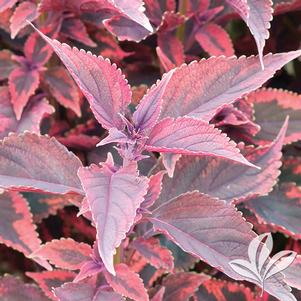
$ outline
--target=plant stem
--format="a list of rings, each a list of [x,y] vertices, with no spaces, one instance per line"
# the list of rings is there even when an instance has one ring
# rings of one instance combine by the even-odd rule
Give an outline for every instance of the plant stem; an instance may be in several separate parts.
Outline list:
[[[177,31],[176,35],[179,40],[183,42],[184,41],[185,31],[185,23],[181,25],[180,25]],[[187,7],[187,0],[179,0],[179,12],[183,15],[187,14],[186,13]]]
[[[121,263],[121,256],[122,252],[121,247],[120,245],[116,250],[116,254],[114,256],[114,265]]]

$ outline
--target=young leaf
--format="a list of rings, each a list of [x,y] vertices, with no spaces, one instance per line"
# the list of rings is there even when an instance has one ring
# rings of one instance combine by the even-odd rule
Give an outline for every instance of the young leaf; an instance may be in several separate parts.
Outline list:
[[[51,93],[56,99],[59,103],[65,107],[74,111],[79,117],[81,116],[80,103],[80,99],[77,87],[71,77],[67,72],[65,68],[58,66],[53,68],[48,69],[44,74],[44,79]]]
[[[39,31],[37,32],[49,43],[65,65],[72,76],[88,100],[92,110],[96,118],[104,128],[109,129],[113,127],[120,128],[122,127],[122,121],[118,115],[119,113],[124,114],[131,99],[131,92],[126,80],[119,69],[118,70],[115,64],[111,65],[110,61],[93,55],[89,52],[72,48],[65,44],[61,44],[57,41],[49,38]]]
[[[247,151],[246,158],[255,165],[260,167],[260,170],[216,158],[207,158],[186,156],[181,158],[178,162],[172,179],[165,176],[163,179],[163,187],[159,198],[155,206],[156,206],[187,191],[198,190],[202,192],[227,201],[229,203],[233,201],[242,201],[255,195],[264,195],[271,191],[279,175],[280,161],[282,155],[281,151],[286,130],[287,122],[285,122],[278,136],[272,144]]]
[[[36,226],[33,224],[32,217],[27,202],[22,196],[22,195],[16,192],[5,192],[0,195],[0,242],[18,251],[23,253],[26,257],[31,258],[46,268],[51,270],[51,268],[47,262],[38,256],[30,256],[31,253],[39,248],[41,243],[36,230]]]
[[[20,120],[23,111],[28,101],[30,96],[32,96],[39,85],[40,79],[38,70],[34,68],[32,69],[26,66],[21,66],[16,68],[10,73],[9,78],[9,88],[11,95],[11,100],[17,120]]]
[[[59,287],[65,283],[65,282],[69,282],[72,281],[75,276],[75,273],[69,271],[57,270],[53,270],[55,271],[37,272],[26,272],[26,275],[34,280],[39,286],[43,291],[47,297],[49,297],[51,300],[58,301],[53,292],[53,289]]]
[[[133,241],[131,245],[134,249],[140,253],[150,264],[157,268],[162,268],[169,271],[173,270],[174,265],[173,262],[173,257],[170,251],[166,248],[161,246],[159,240],[153,237],[150,238],[146,240],[142,238],[138,238]]]
[[[10,132],[21,133],[27,130],[39,134],[40,132],[40,123],[44,116],[50,114],[54,113],[54,108],[50,105],[46,99],[32,99],[28,105],[25,109],[20,120],[19,121],[16,119],[10,99],[9,91],[6,86],[1,86],[0,90],[0,140],[7,136]]]
[[[191,272],[182,272],[168,275],[163,281],[163,284],[165,288],[164,301],[179,301],[188,300],[203,282],[207,281],[211,277],[204,274],[198,274]]]
[[[78,158],[55,140],[55,138],[51,138],[30,133],[26,133],[19,135],[13,134],[5,138],[0,143],[0,188],[12,188],[25,191],[43,191],[53,193],[62,194],[71,193],[83,194],[80,182],[77,176],[77,170],[82,164]]]
[[[111,163],[110,158],[102,166],[92,165],[90,167],[80,168],[78,174],[86,194],[92,213],[93,220],[96,226],[97,230],[98,247],[100,256],[109,273],[115,274],[113,263],[113,256],[115,253],[115,248],[117,248],[134,222],[137,210],[142,202],[143,198],[147,191],[148,183],[148,179],[144,177],[138,177],[136,164],[133,163],[125,167],[121,167],[118,171]]]
[[[267,196],[260,197],[252,199],[246,202],[246,206],[255,214],[258,219],[260,223],[267,224],[271,224],[273,229],[279,231],[296,238],[301,238],[301,227],[300,222],[301,214],[301,210],[300,206],[301,202],[301,188],[297,186],[293,183],[283,183],[282,185],[276,186],[272,192]]]
[[[264,143],[272,141],[279,131],[286,116],[290,116],[290,120],[284,142],[285,144],[294,142],[301,139],[301,95],[287,91],[278,89],[261,89],[252,93],[247,96],[247,101],[253,104],[254,106],[255,117],[256,123],[260,125],[261,129],[259,133],[256,136],[260,143]]]
[[[92,250],[90,246],[84,243],[79,243],[70,238],[66,239],[62,238],[59,240],[53,240],[43,245],[37,250],[35,251],[33,255],[48,260],[52,264],[59,268],[70,270],[76,270],[80,269],[84,262],[90,259],[90,255],[92,254]]]
[[[35,3],[27,1],[23,1],[25,2],[20,3],[16,9],[15,10],[10,20],[11,24],[10,26],[11,32],[11,38],[14,39],[17,35],[21,29],[28,25],[27,21],[33,21],[37,18],[39,14],[37,9],[37,5]]]
[[[104,274],[106,279],[109,284],[114,290],[116,292],[124,296],[135,300],[136,301],[148,301],[149,299],[148,295],[144,286],[142,280],[139,275],[131,271],[127,265],[123,264],[119,264],[115,266],[116,270],[116,276],[114,276],[109,273],[105,272]]]
[[[237,99],[258,88],[271,77],[279,69],[285,64],[301,55],[301,50],[291,52],[275,54],[269,54],[264,57],[265,70],[262,70],[257,57],[252,56],[248,58],[244,57],[237,58],[233,57],[228,58],[222,57],[214,57],[204,60],[179,67],[174,73],[162,97],[163,101],[160,119],[167,117],[178,117],[187,115],[209,121],[214,115],[219,107],[223,105],[232,103]]]
[[[27,300],[46,301],[51,301],[44,294],[36,285],[30,284],[26,284],[19,279],[14,277],[10,275],[4,275],[6,276],[0,278],[0,294],[1,300],[6,301],[23,301]]]
[[[204,50],[212,56],[219,56],[221,55],[230,56],[234,55],[234,51],[232,42],[227,32],[220,26],[214,23],[208,23],[200,28],[197,32],[195,36],[196,40]]]
[[[149,135],[149,138],[146,142],[146,149],[150,151],[164,152],[187,155],[200,155],[215,156],[228,159],[246,165],[255,167],[241,155],[234,142],[229,139],[225,134],[221,134],[219,130],[210,125],[206,122],[188,117],[181,117],[176,119],[171,118],[167,118],[157,123]]]
[[[248,1],[240,0],[226,0],[239,14],[246,23],[255,39],[258,50],[262,68],[265,68],[265,63],[263,60],[263,49],[265,45],[265,40],[269,38],[269,34],[270,22],[273,18],[273,7],[272,9],[273,2],[270,0],[264,0],[260,1],[254,0],[246,0]]]

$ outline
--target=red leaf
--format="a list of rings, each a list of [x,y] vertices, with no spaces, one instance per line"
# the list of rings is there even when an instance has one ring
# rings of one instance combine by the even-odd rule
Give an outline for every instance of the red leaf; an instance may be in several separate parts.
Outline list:
[[[40,246],[41,242],[36,231],[36,227],[33,223],[31,214],[26,200],[18,192],[5,192],[0,195],[0,204],[1,208],[0,213],[0,242],[5,244],[5,245],[23,253],[26,257],[31,258],[43,266],[47,268],[51,269],[47,262],[37,256],[30,256],[33,251],[37,250]]]
[[[108,283],[114,290],[116,292],[124,296],[135,300],[136,301],[148,301],[149,299],[141,278],[140,279],[139,275],[131,271],[127,265],[123,264],[119,264],[115,266],[116,270],[116,277],[106,272],[104,274]]]
[[[26,284],[24,283],[19,279],[9,275],[5,275],[5,276],[0,278],[0,296],[3,301],[23,301],[27,300],[44,301],[49,301],[49,299],[42,293],[38,287],[32,284]]]
[[[8,50],[3,50],[1,51],[0,52],[0,81],[7,79],[12,71],[16,68],[17,64],[11,59],[12,55],[12,53]]]
[[[28,25],[27,21],[33,21],[37,18],[39,14],[37,9],[37,5],[35,3],[27,1],[23,1],[25,2],[20,3],[18,7],[15,10],[10,20],[11,24],[10,26],[11,32],[11,38],[14,39],[17,35],[21,29],[22,29]]]
[[[239,14],[246,23],[255,39],[259,54],[259,57],[261,61],[262,67],[266,64],[263,60],[263,49],[265,45],[265,40],[269,38],[269,34],[270,22],[273,18],[273,7],[272,9],[273,2],[269,0],[261,0],[263,1],[251,0],[246,1],[242,0],[226,0]]]
[[[126,80],[119,69],[117,69],[116,65],[111,65],[109,60],[106,60],[101,57],[97,57],[82,50],[80,51],[76,48],[71,48],[65,44],[60,44],[57,40],[52,40],[39,32],[42,37],[52,46],[54,50],[63,62],[77,83],[88,100],[96,118],[102,125],[104,127],[108,129],[114,127],[121,127],[122,122],[117,113],[124,113],[131,100],[131,92]]]
[[[10,73],[9,78],[9,88],[11,95],[11,100],[17,120],[20,120],[23,111],[28,101],[30,96],[32,96],[39,85],[39,73],[37,69],[31,69],[25,66],[21,66],[16,68]]]
[[[111,157],[109,156],[107,162],[102,164],[102,167],[95,165],[84,168],[80,168],[78,174],[86,194],[92,214],[93,220],[96,226],[97,230],[98,247],[100,256],[103,261],[105,266],[110,273],[115,274],[113,263],[113,257],[115,250],[124,238],[135,220],[136,212],[143,200],[143,196],[147,193],[148,179],[144,177],[138,177],[136,164],[131,164],[126,167],[122,167],[118,170],[113,166]]]
[[[284,119],[288,116],[290,117],[290,121],[288,127],[286,136],[284,142],[286,144],[297,141],[297,140],[301,139],[301,95],[287,91],[276,89],[260,89],[250,94],[246,97],[248,102],[254,104],[255,117],[256,123],[261,126],[261,130],[256,137],[261,143],[271,142],[280,130]]]
[[[250,289],[238,283],[226,281],[222,281],[214,279],[210,279],[202,284],[202,285],[196,294],[196,301],[202,301],[206,300],[215,301],[226,301],[230,300],[241,301],[254,301],[254,297],[255,297]]]
[[[70,270],[79,270],[85,261],[90,260],[90,256],[92,253],[91,247],[87,244],[83,243],[79,243],[70,238],[66,239],[62,238],[59,240],[53,240],[41,246],[38,250],[34,252],[34,255],[49,261],[52,264],[59,268]]]
[[[266,224],[270,225],[273,230],[281,232],[297,239],[301,239],[301,227],[300,223],[301,215],[301,188],[292,183],[282,183],[282,185],[278,186],[267,196],[252,199],[246,202],[246,206],[255,214],[260,223]]]
[[[56,139],[29,133],[19,135],[13,134],[1,141],[0,146],[0,187],[5,188],[13,188],[25,191],[43,191],[53,193],[65,194],[72,192],[79,194],[83,193],[79,180],[77,176],[77,171],[81,164],[80,160],[73,154],[55,140]],[[32,164],[33,157],[36,163]]]
[[[44,74],[44,79],[51,93],[56,99],[59,103],[65,107],[74,111],[79,117],[81,116],[80,103],[80,98],[78,92],[77,87],[71,77],[67,72],[65,68],[59,66],[52,68],[48,69]]]
[[[197,289],[202,283],[210,278],[208,275],[202,274],[198,274],[191,272],[180,272],[182,273],[171,274],[163,280],[163,284],[165,288],[164,301],[179,301],[188,300]]]
[[[173,178],[164,177],[163,182],[163,187],[159,199],[155,205],[157,206],[172,198],[188,191],[198,190],[202,192],[227,201],[229,203],[233,201],[242,201],[255,195],[264,195],[270,192],[278,177],[281,164],[280,160],[282,155],[281,151],[285,134],[287,123],[285,123],[278,136],[272,144],[264,147],[257,148],[252,148],[247,151],[246,158],[261,169],[256,169],[216,158],[188,157],[183,157],[178,161]]]
[[[161,246],[159,240],[153,237],[152,237],[148,239],[138,238],[136,239],[132,242],[131,246],[143,256],[150,264],[159,269],[161,268],[170,271],[172,270],[174,266],[172,253],[171,253],[169,249],[166,248]]]
[[[26,272],[26,275],[31,278],[36,282],[46,295],[48,297],[52,300],[56,301],[59,300],[55,296],[53,292],[53,288],[55,288],[59,287],[65,283],[65,282],[69,282],[72,281],[75,276],[75,273],[69,271],[57,270],[53,270],[55,271],[35,272]]]
[[[50,105],[46,99],[32,99],[29,104],[25,109],[20,120],[18,121],[15,116],[12,105],[10,101],[10,97],[9,92],[7,87],[3,86],[0,89],[0,140],[7,136],[11,132],[21,133],[27,130],[36,133],[40,133],[40,123],[43,118],[46,114],[51,114],[54,112],[54,108]]]
[[[4,11],[9,8],[13,7],[14,5],[17,1],[18,0],[1,0],[0,3],[0,13]]]
[[[196,40],[200,45],[209,55],[214,56],[219,56],[221,55],[230,56],[234,55],[234,51],[232,42],[227,32],[223,28],[216,24],[212,23],[208,23],[200,28],[197,32],[195,36]]]
[[[188,115],[192,117],[200,118],[209,121],[214,115],[219,107],[223,105],[232,103],[240,97],[258,88],[267,80],[279,69],[284,65],[293,59],[301,55],[301,50],[294,52],[271,55],[264,56],[265,70],[262,70],[259,61],[257,57],[242,57],[238,58],[213,57],[207,60],[203,60],[179,67],[174,73],[167,87],[163,96],[163,104],[160,119],[167,117],[176,117]]]
[[[71,17],[73,18],[65,18],[63,21],[61,30],[61,34],[68,37],[69,38],[82,43],[90,47],[96,47],[97,45],[89,36],[89,35],[84,24],[80,19]]]
[[[192,118],[186,117],[182,117],[174,120],[173,118],[167,118],[157,123],[149,135],[149,138],[146,143],[146,149],[152,151],[191,155],[200,155],[215,156],[228,159],[246,165],[255,167],[241,155],[234,142],[230,140],[227,136],[206,122]]]
[[[47,44],[47,43],[38,33],[34,32],[28,38],[25,43],[24,48],[24,52],[25,56],[29,61],[33,63],[39,67],[41,67],[48,62],[53,52],[51,46]]]

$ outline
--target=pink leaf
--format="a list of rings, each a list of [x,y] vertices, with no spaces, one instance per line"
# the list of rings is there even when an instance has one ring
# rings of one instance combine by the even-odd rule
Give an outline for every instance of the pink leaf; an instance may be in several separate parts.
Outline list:
[[[141,131],[149,132],[155,125],[159,117],[161,109],[161,105],[163,100],[162,97],[169,82],[172,76],[173,72],[171,71],[163,76],[161,81],[151,87],[151,88],[145,95],[140,102],[136,110],[133,115],[133,120],[137,129]]]
[[[44,78],[48,86],[51,93],[61,105],[74,111],[79,117],[81,116],[80,103],[80,99],[77,87],[71,77],[67,72],[65,68],[59,66],[52,68],[48,69],[44,74]]]
[[[96,47],[97,45],[90,37],[84,24],[79,18],[75,18],[71,17],[73,18],[65,18],[63,21],[61,30],[61,34],[68,37],[69,38],[82,43],[90,47]]]
[[[148,301],[149,299],[141,278],[140,279],[139,275],[130,270],[128,266],[124,264],[117,264],[116,267],[116,277],[108,273],[104,273],[107,281],[114,290],[116,292],[124,296],[135,300],[136,301]]]
[[[19,5],[14,12],[10,20],[11,24],[10,26],[11,32],[11,38],[14,39],[17,35],[21,29],[22,29],[28,25],[27,21],[34,21],[38,16],[37,6],[34,2],[25,1],[19,4]]]
[[[160,241],[156,238],[152,237],[148,239],[139,238],[135,239],[131,245],[134,249],[140,253],[150,264],[159,269],[160,268],[170,271],[173,269],[174,265],[173,261],[173,257],[169,249],[165,248],[160,245]]]
[[[152,130],[146,143],[146,149],[152,151],[191,155],[200,155],[215,156],[228,159],[234,161],[250,166],[255,166],[250,163],[241,155],[234,142],[229,139],[225,134],[223,134],[217,129],[203,121],[187,117],[182,117],[175,120],[172,118],[167,118],[159,122]]]
[[[297,239],[301,239],[301,227],[300,223],[301,215],[301,210],[300,206],[301,202],[301,188],[297,186],[293,183],[283,183],[279,186],[275,187],[275,189],[267,196],[252,199],[247,202],[246,203],[247,208],[251,210],[256,216],[260,223],[266,224],[270,225],[273,230],[278,231],[293,237]]]
[[[66,239],[62,238],[59,240],[53,240],[43,245],[33,254],[39,257],[47,260],[58,268],[66,269],[71,270],[78,270],[82,265],[85,261],[90,260],[90,255],[92,254],[92,250],[90,246],[84,243],[79,243],[70,238]]]
[[[34,256],[30,257],[31,253],[39,248],[41,243],[36,230],[36,226],[33,224],[32,217],[29,209],[28,204],[21,194],[14,192],[5,192],[0,195],[0,208],[1,206],[0,214],[0,242],[18,251],[23,253],[26,257],[31,258],[48,269],[52,269],[47,262],[38,256]]]
[[[187,191],[197,190],[219,198],[225,200],[229,203],[233,201],[242,201],[255,195],[264,195],[270,192],[278,177],[281,164],[280,160],[282,155],[281,151],[285,134],[287,123],[285,123],[278,136],[272,144],[257,149],[251,148],[247,153],[246,158],[261,169],[256,169],[216,158],[188,157],[183,157],[178,161],[173,178],[164,177],[163,182],[163,187],[157,204],[160,204]]]
[[[21,66],[16,68],[10,73],[9,78],[9,88],[11,95],[11,100],[17,120],[20,120],[23,111],[28,101],[30,96],[32,96],[39,85],[39,73],[37,69],[31,69],[24,66]]]
[[[287,91],[275,89],[261,89],[254,92],[247,96],[247,101],[254,105],[255,117],[256,123],[261,126],[261,130],[256,137],[260,142],[264,143],[272,141],[279,131],[286,116],[290,116],[290,121],[288,127],[284,143],[287,144],[301,139],[301,122],[300,118],[301,114],[301,95]]]
[[[14,6],[14,4],[18,1],[16,0],[1,0],[0,3],[0,13],[4,12],[5,10]]]
[[[163,101],[160,119],[167,117],[177,117],[187,115],[209,121],[214,115],[219,107],[223,105],[232,103],[240,97],[258,88],[274,74],[279,69],[288,62],[301,55],[301,50],[293,52],[283,53],[273,55],[269,54],[264,57],[265,70],[262,70],[257,57],[244,57],[236,58],[214,57],[207,60],[203,60],[179,67],[174,73],[167,87],[163,96]]]
[[[68,283],[64,283],[61,287],[58,287],[53,290],[54,294],[57,298],[57,300],[62,301],[92,301],[94,296],[95,288],[91,283],[74,283],[66,282]]]
[[[36,65],[36,66],[41,67],[48,62],[53,52],[53,51],[50,45],[48,45],[46,41],[36,32],[33,32],[28,38],[25,43],[24,48],[24,52],[25,56],[28,60]]]
[[[36,282],[40,285],[39,286],[43,291],[51,300],[58,301],[53,292],[53,288],[55,288],[59,287],[65,283],[65,282],[69,282],[72,281],[75,276],[75,273],[69,271],[57,270],[53,270],[55,271],[35,272],[26,272],[26,275],[31,278]]]
[[[234,55],[234,51],[232,42],[227,32],[223,28],[216,24],[212,23],[208,23],[200,28],[196,33],[195,37],[197,41],[204,50],[212,56],[219,56],[221,55],[230,56]]]
[[[19,279],[14,277],[10,275],[4,275],[6,276],[0,278],[0,296],[3,301],[23,301],[28,300],[45,301],[49,301],[49,300],[38,287],[32,284],[26,284]]]
[[[10,101],[10,97],[9,92],[7,87],[3,86],[0,89],[0,140],[7,136],[11,132],[21,133],[27,130],[36,133],[40,133],[40,123],[44,116],[50,114],[54,113],[54,108],[50,105],[46,99],[32,99],[29,104],[25,109],[20,120],[18,121],[15,116],[12,105]]]
[[[208,280],[210,276],[203,274],[198,274],[191,272],[182,272],[168,275],[163,281],[163,284],[165,288],[164,301],[179,301],[188,300],[202,283]]]
[[[72,192],[79,194],[83,193],[80,182],[77,176],[77,171],[81,164],[80,160],[72,153],[70,152],[53,138],[29,133],[19,135],[13,134],[1,141],[0,146],[0,187],[28,191],[34,190],[55,193],[64,194]]]
[[[101,291],[101,290],[97,292],[93,299],[93,301],[123,301],[125,300],[121,295],[111,291]]]
[[[65,44],[60,44],[58,41],[50,39],[40,32],[38,33],[49,43],[63,62],[74,79],[77,83],[88,100],[96,118],[102,125],[104,127],[108,129],[113,127],[120,128],[122,123],[118,113],[123,114],[131,100],[131,92],[126,80],[119,69],[117,69],[116,65],[111,65],[110,61],[86,52],[82,50],[80,51],[76,48],[71,48]]]
[[[142,202],[141,207],[146,208],[147,208],[153,205],[158,198],[161,192],[162,187],[162,183],[163,177],[164,176],[166,172],[165,171],[161,171],[153,175],[149,178],[149,184],[147,192],[147,194],[145,195],[143,203]]]
[[[265,40],[269,38],[269,34],[270,22],[273,18],[273,7],[272,9],[273,2],[270,0],[246,0],[226,0],[239,14],[246,23],[255,39],[259,54],[260,61],[263,69],[265,67],[265,63],[263,59],[263,49],[265,45]]]
[[[214,279],[210,279],[202,284],[202,285],[196,294],[196,297],[195,301],[202,301],[206,300],[215,301],[224,301],[233,300],[254,301],[254,295],[250,288],[243,286],[242,284],[228,281],[223,281]]]
[[[285,276],[285,280],[286,282],[289,286],[297,288],[299,290],[301,290],[301,280],[300,276],[301,272],[301,255],[298,255],[292,264],[286,269],[282,272]]]
[[[0,79],[1,81],[6,79],[8,78],[10,73],[15,69],[17,65],[12,59],[12,53],[8,50],[5,49],[5,50],[0,51]]]
[[[136,164],[131,164],[126,167],[122,167],[118,170],[109,162],[110,158],[101,166],[94,165],[84,168],[80,168],[78,174],[86,194],[92,213],[93,220],[96,226],[97,230],[98,247],[101,258],[110,273],[115,274],[113,263],[113,256],[115,253],[115,248],[117,248],[134,222],[137,210],[142,202],[143,198],[147,191],[148,179],[144,177],[138,177]]]
[[[165,292],[165,288],[163,287],[161,287],[152,298],[151,301],[163,301],[164,294]]]

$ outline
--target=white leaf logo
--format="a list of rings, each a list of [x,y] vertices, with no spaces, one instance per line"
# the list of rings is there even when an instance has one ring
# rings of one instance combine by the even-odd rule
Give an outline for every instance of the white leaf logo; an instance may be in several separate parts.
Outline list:
[[[264,290],[264,283],[267,279],[280,272],[284,270],[292,264],[297,254],[296,252],[290,251],[282,251],[276,254],[271,258],[270,257],[273,247],[273,241],[271,233],[264,233],[254,238],[251,242],[248,248],[248,253],[249,261],[244,259],[238,259],[230,261],[229,263],[232,269],[240,275],[256,283],[262,287],[262,295]]]

